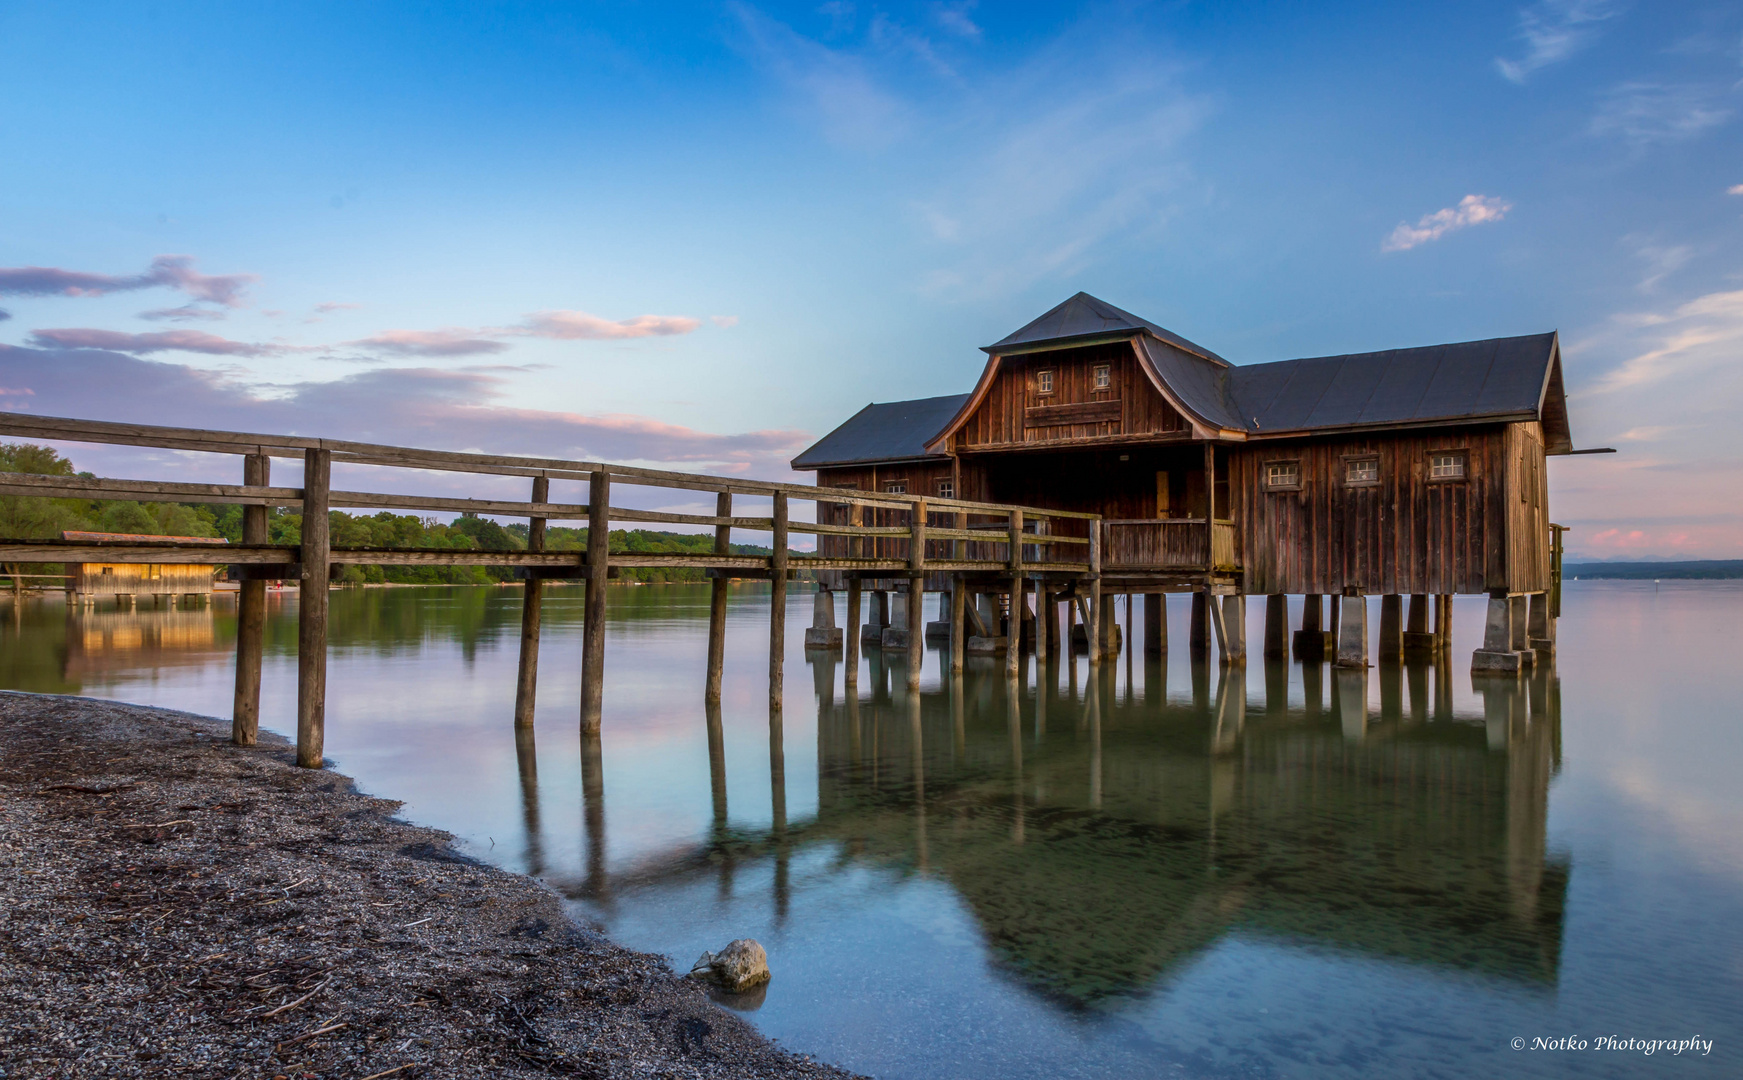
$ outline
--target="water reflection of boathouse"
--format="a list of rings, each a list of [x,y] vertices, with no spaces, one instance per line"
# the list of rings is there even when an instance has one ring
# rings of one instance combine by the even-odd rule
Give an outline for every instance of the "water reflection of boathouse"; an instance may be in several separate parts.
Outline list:
[[[1248,702],[1244,680],[1196,665],[1188,691],[1168,698],[1152,689],[1116,691],[1117,672],[1108,664],[1099,688],[1010,695],[1001,675],[971,676],[938,694],[908,695],[875,658],[869,695],[834,699],[834,661],[818,657],[818,812],[813,820],[788,822],[778,779],[776,825],[767,831],[728,827],[721,795],[711,841],[616,874],[606,870],[603,809],[589,815],[587,876],[565,886],[571,895],[600,899],[621,888],[720,876],[723,890],[748,863],[771,860],[777,917],[792,906],[787,866],[801,851],[823,845],[839,851],[839,862],[947,881],[977,921],[994,963],[1022,985],[1075,1008],[1142,993],[1183,972],[1199,955],[1232,936],[1468,971],[1532,985],[1553,985],[1558,973],[1567,867],[1546,853],[1547,794],[1559,757],[1559,690],[1550,669],[1527,681],[1481,680],[1482,715],[1452,714],[1448,663],[1383,672],[1379,708],[1368,714],[1366,684],[1313,686],[1289,705],[1281,671],[1267,671],[1270,693]],[[1140,685],[1160,688],[1166,673],[1156,664]],[[723,791],[723,764],[716,744],[717,794]],[[1359,694],[1361,723],[1349,722]]]

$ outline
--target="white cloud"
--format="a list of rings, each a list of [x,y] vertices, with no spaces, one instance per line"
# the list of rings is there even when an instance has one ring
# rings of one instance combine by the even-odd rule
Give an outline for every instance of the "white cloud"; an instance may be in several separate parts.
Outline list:
[[[710,321],[715,325],[722,328],[729,328],[737,325],[740,320],[738,315],[717,315],[710,317]]]
[[[1727,189],[1727,193],[1731,195],[1743,195],[1743,184],[1737,184]]]
[[[1669,85],[1641,82],[1623,83],[1609,91],[1589,126],[1593,135],[1620,137],[1637,146],[1642,146],[1687,140],[1727,121],[1732,111],[1721,104],[1715,88],[1696,85]]]
[[[1423,216],[1414,226],[1401,222],[1383,243],[1382,250],[1386,252],[1403,251],[1439,239],[1448,233],[1479,224],[1501,221],[1513,206],[1498,198],[1473,194],[1465,196],[1456,206],[1445,208]]]
[[[1675,375],[1687,378],[1693,374],[1723,367],[1735,368],[1737,355],[1743,348],[1743,290],[1707,294],[1682,304],[1667,313],[1639,313],[1620,317],[1615,321],[1625,335],[1627,358],[1599,379],[1591,393],[1602,394],[1637,390]],[[1711,385],[1703,393],[1713,393]]]
[[[617,321],[609,320],[580,311],[556,310],[539,312],[529,315],[521,326],[485,332],[510,336],[530,336],[566,340],[614,340],[690,334],[700,326],[699,320],[690,317],[646,315]]]
[[[1520,36],[1526,44],[1525,54],[1517,59],[1496,58],[1495,64],[1501,75],[1514,83],[1523,84],[1530,74],[1544,67],[1564,60],[1591,42],[1596,35],[1598,26],[1619,13],[1620,5],[1612,0],[1546,0],[1539,4],[1520,10]]]
[[[1639,291],[1648,293],[1655,292],[1663,280],[1687,263],[1694,253],[1690,245],[1664,245],[1635,240],[1634,254],[1648,265],[1649,272],[1638,285]]]

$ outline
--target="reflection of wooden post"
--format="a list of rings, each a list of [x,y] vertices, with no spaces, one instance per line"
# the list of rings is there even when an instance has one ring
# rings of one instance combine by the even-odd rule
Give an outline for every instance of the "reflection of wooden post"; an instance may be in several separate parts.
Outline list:
[[[723,728],[720,705],[717,699],[705,703],[705,711],[710,769],[714,824],[717,829],[725,826],[727,819],[727,794]]]
[[[232,740],[236,745],[253,746],[257,740],[266,612],[266,581],[251,575],[240,582],[238,601],[238,624]],[[244,506],[242,514],[242,541],[246,546],[268,543],[268,508],[261,506]],[[270,483],[270,456],[251,453],[244,458],[244,485],[265,487]]]
[[[526,872],[535,875],[543,873],[542,833],[540,821],[536,751],[534,732],[530,725],[524,726],[517,725],[514,732],[518,770],[522,797],[523,823],[526,834]]]
[[[534,718],[537,674],[541,628],[541,614],[543,581],[536,568],[529,568],[524,585],[520,649],[514,720],[516,727],[531,727]],[[543,550],[546,530],[546,518],[530,517],[527,546],[529,552]],[[533,478],[532,503],[547,503],[549,495],[549,478],[540,476]]]
[[[721,687],[724,651],[725,624],[730,580],[723,569],[717,569],[711,583],[709,632],[705,689],[705,703],[718,703],[721,699]],[[720,522],[715,529],[714,553],[718,555],[730,554],[730,525]],[[732,512],[732,496],[728,491],[717,494],[716,516],[723,518],[730,517]]]
[[[307,768],[322,768],[324,747],[324,708],[330,563],[330,523],[329,519],[331,450],[309,449],[305,453],[302,512],[299,612],[297,765]]]
[[[607,868],[602,753],[601,741],[597,733],[583,733],[581,737],[581,773],[584,809],[584,832],[586,844],[586,895],[596,900],[610,895]]]
[[[784,667],[784,635],[786,611],[786,593],[788,558],[788,497],[785,492],[776,492],[773,497],[773,522],[772,553],[770,561],[771,595],[769,677],[769,703],[772,714],[778,714],[782,707]],[[771,726],[771,738],[776,729]]]
[[[589,474],[589,527],[584,627],[581,714],[581,729],[584,734],[597,734],[601,727],[608,574],[609,570],[610,474],[602,470]]]

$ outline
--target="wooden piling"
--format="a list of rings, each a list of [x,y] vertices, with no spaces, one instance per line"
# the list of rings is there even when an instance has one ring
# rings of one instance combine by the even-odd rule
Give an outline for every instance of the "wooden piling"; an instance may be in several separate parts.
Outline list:
[[[1103,643],[1100,636],[1102,596],[1101,565],[1101,524],[1100,519],[1089,521],[1089,534],[1088,555],[1090,586],[1089,609],[1086,630],[1089,663],[1094,667],[1102,662]]]
[[[1208,590],[1200,589],[1192,593],[1189,629],[1189,654],[1194,659],[1206,658],[1209,654],[1210,636],[1210,620],[1209,616],[1210,596]]]
[[[770,651],[769,660],[769,704],[772,718],[781,712],[783,700],[784,650],[788,556],[788,496],[784,491],[773,494],[772,554],[770,563],[771,597]],[[777,730],[771,727],[771,740],[777,738]]]
[[[1022,540],[1024,517],[1022,510],[1011,510],[1008,519],[1009,578],[1009,619],[1005,665],[1007,679],[1017,678],[1020,669],[1021,639],[1024,611],[1026,607]]]
[[[718,703],[721,699],[725,628],[730,580],[724,573],[717,573],[711,582],[709,634],[706,666],[705,703]],[[714,553],[718,555],[730,554],[731,525],[724,523],[715,525]],[[732,512],[732,496],[730,492],[719,492],[717,496],[716,516],[729,519]]]
[[[583,735],[597,735],[601,728],[608,577],[609,573],[610,475],[604,471],[590,472],[588,498],[588,518],[589,526],[584,624],[580,727]]]
[[[967,631],[966,621],[968,599],[966,584],[962,576],[958,574],[953,581],[950,597],[950,650],[949,673],[955,677],[963,673]]]
[[[311,448],[305,451],[301,531],[298,657],[297,765],[306,768],[322,768],[324,748],[324,709],[330,564],[330,530],[331,450]]]
[[[845,686],[857,687],[860,663],[862,602],[862,582],[856,575],[847,581],[847,608],[844,628],[845,642],[845,665],[844,676]]]
[[[909,567],[909,586],[907,600],[907,687],[911,693],[918,690],[924,653],[925,633],[923,602],[925,584],[927,507],[926,499],[913,500],[910,508]]]
[[[1397,594],[1384,594],[1381,599],[1378,651],[1378,658],[1381,663],[1396,663],[1402,660],[1403,637],[1402,622],[1402,597]]]
[[[524,585],[519,659],[514,717],[516,728],[529,728],[533,725],[541,631],[543,579],[534,571],[529,569]],[[546,518],[533,516],[529,521],[527,551],[541,551],[545,547]],[[535,503],[549,502],[549,478],[542,476],[533,478],[531,500]]]
[[[1267,659],[1281,659],[1287,657],[1287,596],[1280,594],[1271,594],[1266,597],[1266,611],[1264,629],[1263,656]]]
[[[1147,593],[1144,597],[1144,618],[1145,624],[1144,649],[1146,657],[1161,657],[1167,653],[1166,600],[1166,593]]]
[[[1036,607],[1034,619],[1034,651],[1037,661],[1038,678],[1043,675],[1049,656],[1051,623],[1053,607],[1045,581],[1038,577],[1034,585]]]
[[[238,597],[238,624],[232,740],[236,745],[251,746],[257,742],[266,611],[266,581],[250,575],[241,581]],[[265,545],[268,541],[268,509],[264,506],[244,506],[242,516],[242,543],[249,545]],[[263,487],[270,483],[270,457],[263,454],[251,454],[244,457],[244,485]]]

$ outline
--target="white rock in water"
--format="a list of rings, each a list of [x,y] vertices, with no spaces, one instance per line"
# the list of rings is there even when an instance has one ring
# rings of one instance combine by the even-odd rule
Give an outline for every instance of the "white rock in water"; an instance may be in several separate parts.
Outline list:
[[[703,952],[689,973],[689,977],[712,981],[731,993],[742,993],[771,979],[766,953],[762,946],[753,939],[738,939],[731,942],[718,953]]]

